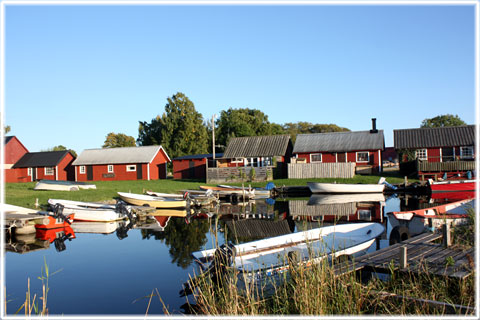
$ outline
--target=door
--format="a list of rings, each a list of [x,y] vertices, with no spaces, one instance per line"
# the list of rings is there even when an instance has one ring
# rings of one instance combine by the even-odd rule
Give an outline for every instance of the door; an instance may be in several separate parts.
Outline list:
[[[91,181],[92,179],[93,181],[93,166],[89,165],[86,167],[87,175],[87,180]]]
[[[137,164],[137,170],[136,168],[137,174],[137,180],[142,180],[143,178],[142,164]]]
[[[31,173],[32,171],[32,181],[36,181],[37,179],[36,175],[37,171],[37,168],[32,168]]]
[[[189,177],[187,178],[195,178],[195,162],[191,160],[189,162]]]

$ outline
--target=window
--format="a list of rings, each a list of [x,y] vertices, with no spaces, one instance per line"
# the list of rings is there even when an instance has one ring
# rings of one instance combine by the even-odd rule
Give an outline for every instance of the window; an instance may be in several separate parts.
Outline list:
[[[243,163],[243,158],[235,158],[230,162],[235,163]]]
[[[473,159],[473,147],[469,146],[467,147],[460,147],[460,158],[463,159]]]
[[[322,162],[322,154],[320,153],[316,153],[318,154],[310,154],[310,161],[311,163],[318,162]]]
[[[112,165],[108,165],[107,168],[107,172],[109,173],[113,173],[114,171],[114,166]]]
[[[79,173],[81,174],[85,174],[85,166],[80,166],[79,169]]]
[[[127,165],[126,167],[126,171],[128,172],[132,172],[136,171],[136,165]]]
[[[28,176],[32,176],[33,170],[32,168],[28,168],[27,171]]]
[[[273,158],[271,157],[265,157],[264,160],[264,166],[273,166]]]
[[[416,158],[420,160],[425,160],[429,159],[427,157],[427,149],[420,149],[416,150]]]
[[[362,220],[371,221],[371,211],[369,210],[362,209],[358,210],[358,216],[359,220]]]
[[[369,162],[369,153],[368,151],[366,152],[357,152],[356,155],[356,162]]]
[[[45,167],[45,171],[44,169],[45,175],[54,175],[54,168],[52,167]]]

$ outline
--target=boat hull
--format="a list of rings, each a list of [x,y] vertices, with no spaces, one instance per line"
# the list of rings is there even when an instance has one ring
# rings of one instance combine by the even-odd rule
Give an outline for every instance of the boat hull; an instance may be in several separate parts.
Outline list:
[[[307,184],[310,189],[312,193],[382,193],[385,187],[385,184],[343,184],[327,183],[323,183],[307,182]]]
[[[183,208],[187,206],[187,202],[185,200],[177,199],[171,199],[165,200],[164,198],[146,195],[128,193],[118,192],[118,194],[122,200],[130,204],[140,206],[147,206],[155,208]]]
[[[432,193],[443,192],[456,192],[475,191],[475,180],[449,180],[451,181],[447,181],[435,182],[431,181],[429,182],[430,188]]]
[[[440,219],[462,219],[468,217],[468,208],[475,208],[475,199],[465,199],[462,200],[425,209],[407,211],[391,212],[392,215],[398,220],[406,220],[410,221],[415,217],[425,218]]]
[[[66,181],[48,180],[41,180],[39,181],[38,181],[34,188],[34,190],[44,190],[67,191],[77,191],[81,189],[96,189],[96,186],[93,184],[84,184],[77,182]]]
[[[66,214],[75,214],[74,221],[99,222],[108,222],[120,220],[127,218],[123,213],[116,212],[115,205],[86,202],[64,200],[58,199],[49,199],[48,202],[52,207],[56,204],[60,204],[64,206],[63,213]]]

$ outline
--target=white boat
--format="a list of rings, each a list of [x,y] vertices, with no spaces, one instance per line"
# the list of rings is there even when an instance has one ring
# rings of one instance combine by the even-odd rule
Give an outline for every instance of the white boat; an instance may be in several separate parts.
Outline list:
[[[385,202],[385,196],[381,193],[374,193],[360,194],[350,193],[348,194],[312,194],[307,204],[308,205],[315,205],[336,204],[341,203],[364,202]]]
[[[367,250],[384,231],[384,227],[377,223],[351,223],[324,227],[241,244],[234,246],[231,262],[231,266],[235,268],[240,272],[263,276],[270,276],[285,271],[288,266],[286,262],[288,256],[295,255],[298,262],[307,265],[318,262],[325,258],[346,255],[351,255],[363,250]],[[217,249],[211,249],[192,253],[203,270],[210,268]]]
[[[131,193],[117,192],[121,199],[126,202],[138,206],[146,206],[154,208],[183,208],[187,206],[186,200],[182,199],[172,198],[167,198],[148,195],[136,194]]]
[[[68,191],[77,191],[81,189],[96,189],[96,185],[83,182],[64,181],[54,180],[41,180],[37,182],[33,190],[45,190]]]
[[[307,182],[307,184],[310,189],[312,193],[373,193],[382,193],[385,187],[385,184],[347,184],[325,183]]]
[[[126,223],[122,221],[100,222],[94,222],[74,221],[71,226],[75,233],[88,233],[105,234],[109,234],[115,232],[121,225]]]
[[[252,190],[254,190],[254,194],[256,198],[261,197],[270,197],[271,193],[271,189],[259,188],[252,188],[249,186],[248,188],[243,188],[238,186],[222,185],[218,185],[218,187],[223,188],[235,190],[239,191],[243,191],[243,189],[244,189],[248,192]]]
[[[183,194],[178,194],[162,193],[150,191],[146,191],[146,194],[152,196],[160,197],[165,198],[169,198],[184,199],[185,195]]]
[[[52,207],[56,204],[60,204],[64,206],[63,210],[64,214],[73,213],[76,215],[74,217],[75,221],[83,221],[106,222],[121,220],[126,219],[127,215],[116,207],[116,205],[111,204],[107,204],[87,202],[74,201],[59,199],[49,199],[48,202]]]

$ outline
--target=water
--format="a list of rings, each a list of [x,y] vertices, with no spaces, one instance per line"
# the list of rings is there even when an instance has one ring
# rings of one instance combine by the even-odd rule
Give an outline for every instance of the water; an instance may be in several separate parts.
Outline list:
[[[42,281],[37,278],[45,273],[45,262],[50,272],[48,302],[49,314],[78,315],[82,314],[99,315],[131,314],[144,315],[147,309],[150,294],[157,291],[171,315],[185,312],[181,307],[187,300],[179,295],[183,283],[188,280],[194,269],[191,252],[214,247],[215,215],[210,219],[204,211],[186,222],[186,217],[161,217],[153,230],[144,225],[144,229],[129,229],[125,238],[113,230],[119,226],[109,226],[109,234],[84,233],[77,231],[74,239],[65,241],[65,250],[58,252],[52,242],[48,248],[21,254],[9,251],[5,253],[5,281],[7,296],[7,314],[15,313],[24,301],[27,288],[27,279],[30,278],[32,296],[41,296]],[[225,234],[232,239],[233,231],[237,231],[237,241],[244,242],[284,234],[333,222],[333,216],[309,215],[313,206],[307,206],[308,198],[289,201],[277,200],[273,205],[261,200],[246,206],[225,205],[214,210],[223,214],[218,223],[219,244],[223,243]],[[393,196],[382,202],[366,202],[351,214],[342,218],[343,222],[370,221],[382,223],[387,228],[379,243],[380,247],[389,246],[389,233],[398,222],[392,222],[385,212],[398,211],[406,207],[410,209],[425,206],[425,199],[403,199]],[[163,314],[163,305],[156,294],[149,305],[149,315]],[[348,210],[348,205],[343,204],[333,205],[321,207],[325,210]],[[369,251],[377,250],[374,246]]]

